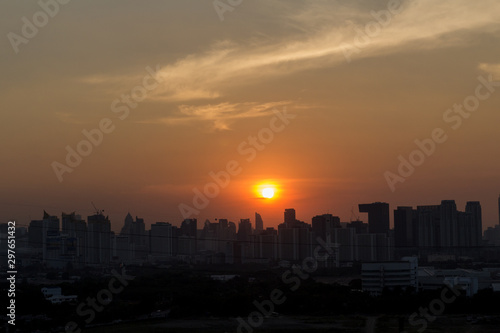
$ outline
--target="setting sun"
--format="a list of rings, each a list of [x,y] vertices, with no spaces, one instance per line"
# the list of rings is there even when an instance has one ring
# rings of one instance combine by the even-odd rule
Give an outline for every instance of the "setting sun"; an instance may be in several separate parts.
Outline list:
[[[273,198],[275,193],[275,192],[273,188],[264,188],[262,191],[262,196],[265,198]]]
[[[276,181],[274,180],[270,180],[268,179],[256,185],[254,185],[253,189],[254,193],[258,199],[273,199],[273,200],[279,197],[281,193],[281,191],[280,187]]]

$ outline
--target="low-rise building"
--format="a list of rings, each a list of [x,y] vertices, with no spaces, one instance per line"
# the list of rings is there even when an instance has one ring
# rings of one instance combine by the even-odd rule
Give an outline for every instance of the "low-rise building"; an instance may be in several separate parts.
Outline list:
[[[375,262],[362,264],[362,289],[374,295],[380,295],[385,288],[393,289],[397,287],[404,289],[411,287],[418,291],[418,259],[415,257],[405,257],[400,261]]]

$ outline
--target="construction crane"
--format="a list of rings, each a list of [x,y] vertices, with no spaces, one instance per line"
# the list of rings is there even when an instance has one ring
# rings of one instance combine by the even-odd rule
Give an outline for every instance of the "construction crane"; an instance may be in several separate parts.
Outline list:
[[[91,203],[93,207],[95,210],[96,215],[103,215],[101,214],[105,211],[103,210],[101,210],[97,209],[97,208],[91,200]]]

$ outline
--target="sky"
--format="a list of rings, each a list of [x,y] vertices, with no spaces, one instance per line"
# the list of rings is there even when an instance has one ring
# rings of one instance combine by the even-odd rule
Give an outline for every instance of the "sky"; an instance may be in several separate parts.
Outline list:
[[[187,216],[203,221],[225,218],[236,222],[260,212],[267,228],[282,223],[284,208],[296,208],[298,219],[311,223],[312,216],[331,212],[343,221],[367,217],[357,212],[358,203],[389,202],[391,211],[398,206],[439,204],[441,200],[454,199],[462,212],[467,201],[480,201],[483,209],[483,228],[499,223],[497,201],[500,191],[500,156],[498,152],[500,113],[500,2],[493,0],[394,1],[260,0],[81,1],[57,0],[25,1],[4,0],[0,5],[0,87],[1,109],[0,136],[1,162],[0,221],[16,220],[19,225],[27,225],[31,219],[42,219],[43,209],[53,215],[75,211],[85,217],[95,212],[92,203],[112,219],[112,230],[119,231],[127,213],[144,218],[147,225],[160,221],[178,225]],[[257,188],[273,187],[276,193],[273,199],[263,199]]]

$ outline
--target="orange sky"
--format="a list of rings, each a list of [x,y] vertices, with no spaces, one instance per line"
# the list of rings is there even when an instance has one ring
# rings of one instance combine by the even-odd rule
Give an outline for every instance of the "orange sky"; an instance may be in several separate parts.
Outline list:
[[[490,92],[455,130],[443,117],[447,110],[476,94],[479,77],[500,81],[500,2],[492,0],[404,1],[391,13],[387,1],[246,1],[223,14],[222,22],[211,0],[141,1],[73,1],[59,7],[57,12],[26,42],[12,44],[13,33],[23,38],[23,24],[43,9],[35,2],[4,1],[0,4],[1,30],[0,95],[2,100],[0,222],[15,218],[20,225],[41,217],[44,208],[51,214],[75,211],[85,217],[93,212],[91,201],[111,216],[114,231],[119,229],[127,212],[145,218],[147,225],[162,220],[178,225],[183,218],[179,205],[192,205],[194,191],[213,181],[210,174],[225,170],[232,160],[242,169],[194,216],[201,220],[252,218],[257,210],[268,227],[282,222],[284,208],[295,207],[299,219],[309,222],[314,215],[330,212],[348,221],[356,204],[378,201],[389,202],[391,206],[437,204],[444,199],[456,199],[459,210],[465,210],[465,201],[481,200],[484,227],[498,223],[497,199],[500,189],[499,123],[500,87]],[[384,175],[387,171],[397,174],[400,154],[406,159],[417,147],[414,141],[428,139],[435,128],[441,128],[448,138],[403,182],[397,183],[392,192]],[[107,130],[75,168],[65,162],[68,147],[75,150],[86,137],[82,132],[101,128]],[[275,200],[257,199],[253,187],[270,180],[280,188]],[[57,177],[53,163],[72,169]],[[259,138],[259,132],[266,143],[252,148],[251,137]],[[295,118],[272,120],[285,110]],[[127,104],[123,95],[140,96]],[[365,44],[359,43],[368,31],[371,35]]]

